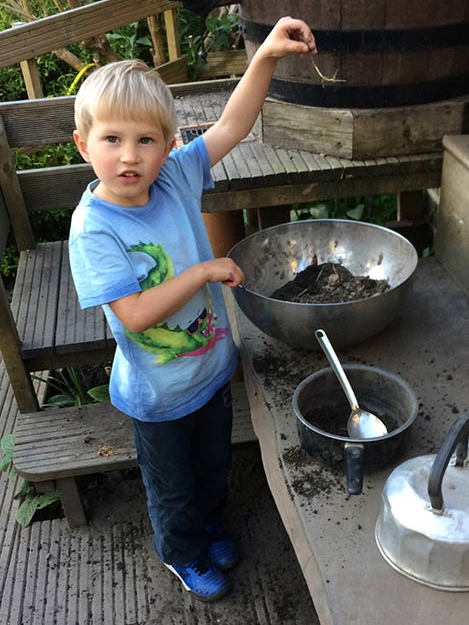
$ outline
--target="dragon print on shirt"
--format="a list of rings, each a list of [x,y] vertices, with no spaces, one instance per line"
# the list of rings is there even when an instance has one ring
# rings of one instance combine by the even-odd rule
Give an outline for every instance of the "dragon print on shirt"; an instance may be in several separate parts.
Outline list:
[[[200,356],[213,349],[217,341],[223,339],[228,333],[228,328],[216,328],[216,316],[213,311],[209,289],[205,285],[178,311],[162,323],[156,325],[142,332],[135,332],[125,329],[126,336],[141,348],[156,355],[155,364],[161,365],[177,358]],[[134,244],[128,251],[130,260],[135,268],[140,285],[143,290],[156,286],[174,277],[173,264],[169,256],[160,244],[150,243]]]

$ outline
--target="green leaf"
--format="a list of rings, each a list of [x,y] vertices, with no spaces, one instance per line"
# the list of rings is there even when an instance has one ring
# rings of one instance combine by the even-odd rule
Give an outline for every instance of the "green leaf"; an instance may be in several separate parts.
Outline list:
[[[149,37],[145,36],[143,37],[141,37],[136,40],[136,43],[141,45],[150,46],[152,45],[152,43]]]
[[[0,463],[0,471],[7,471],[12,461],[12,458],[8,456],[4,455],[1,460]]]
[[[13,434],[8,434],[2,437],[0,441],[0,448],[5,456],[13,456],[15,441],[15,434],[11,433]]]
[[[347,212],[347,216],[353,219],[360,220],[363,214],[364,210],[364,204],[358,204],[356,207],[348,211]]]
[[[44,407],[64,407],[76,405],[75,404],[74,398],[69,395],[59,394],[60,395],[55,395],[49,398],[48,402],[41,405]]]
[[[36,495],[33,497],[27,497],[24,502],[20,506],[16,514],[16,519],[19,524],[24,528],[28,526],[31,522],[34,515],[37,510],[40,503],[40,499],[41,495]]]
[[[37,509],[39,510],[60,500],[60,495],[58,491],[55,491],[50,493],[43,493],[36,496],[38,499]]]
[[[35,488],[33,484],[32,483],[28,481],[24,481],[19,491],[14,495],[14,499],[19,499],[23,497],[33,496],[35,492]]]
[[[105,384],[107,385],[102,385],[94,387],[88,390],[87,393],[97,402],[107,403],[110,402],[109,385]]]

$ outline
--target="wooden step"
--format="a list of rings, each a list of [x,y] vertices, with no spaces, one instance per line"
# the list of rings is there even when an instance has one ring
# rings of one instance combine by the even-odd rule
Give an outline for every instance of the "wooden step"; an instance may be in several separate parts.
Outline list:
[[[14,463],[17,471],[23,478],[33,481],[41,481],[58,479],[93,473],[127,468],[136,464],[136,458],[132,430],[131,419],[107,403],[101,403],[68,408],[47,410],[31,413],[23,413],[18,416],[15,433],[16,437]],[[257,440],[251,425],[249,408],[243,382],[232,384],[233,396],[233,427],[232,440],[233,444],[247,443]]]

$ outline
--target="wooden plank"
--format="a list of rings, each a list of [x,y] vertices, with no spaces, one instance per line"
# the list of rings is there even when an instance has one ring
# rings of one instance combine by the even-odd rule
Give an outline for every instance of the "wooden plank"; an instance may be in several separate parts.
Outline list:
[[[395,175],[378,176],[371,178],[345,178],[340,184],[336,182],[323,182],[315,181],[299,184],[281,185],[258,189],[240,189],[230,192],[204,194],[202,198],[202,204],[204,212],[216,212],[222,210],[240,210],[270,206],[277,206],[302,202],[316,201],[334,197],[351,197],[359,195],[386,193],[395,193],[402,190],[410,190],[439,187],[441,179],[441,170],[432,170],[427,172]]]
[[[169,61],[161,65],[159,65],[157,69],[159,74],[163,80],[168,85],[187,81],[188,72],[187,63],[187,55],[173,60]]]
[[[358,158],[366,158],[380,156],[413,154],[417,152],[430,152],[442,150],[442,136],[450,134],[458,134],[463,132],[465,113],[469,104],[469,96],[465,99],[459,99],[422,105],[390,109],[362,110],[353,110],[353,157]]]
[[[223,50],[207,53],[206,66],[200,71],[199,78],[210,79],[227,76],[242,76],[246,70],[248,63],[245,48],[238,50]]]
[[[2,257],[7,243],[8,235],[10,228],[9,220],[2,194],[0,192],[0,258]]]
[[[27,356],[29,348],[32,351],[40,350],[44,353],[52,353],[54,347],[58,300],[59,296],[59,284],[62,267],[61,259],[63,243],[61,241],[37,245],[36,252],[37,260],[42,259],[41,266],[36,262],[36,269],[30,289],[31,293],[30,306],[27,314],[29,318],[25,329],[32,328],[24,333],[23,353]],[[31,322],[34,316],[34,323]]]
[[[0,66],[5,67],[39,55],[86,39],[159,13],[174,8],[176,3],[165,0],[141,0],[136,3],[132,0],[101,0],[88,5],[56,14],[16,28],[8,29],[0,33]]]
[[[21,349],[20,342],[13,316],[11,312],[3,282],[0,277],[0,349],[12,388],[20,411],[33,411],[38,410],[38,403],[36,393],[31,381],[31,379],[24,364]]]
[[[251,142],[243,142],[238,145],[238,153],[242,158],[248,169],[250,174],[250,186],[256,184],[258,179],[260,184],[264,184],[264,177],[263,172],[254,153],[254,152],[251,148]]]
[[[52,143],[71,141],[74,128],[73,106],[75,100],[74,96],[41,99],[37,100],[27,100],[12,102],[0,103],[0,115],[3,119],[10,147],[18,147],[34,145],[46,145]]]
[[[164,11],[164,18],[168,50],[169,60],[174,61],[180,57],[180,49],[177,25],[176,13],[175,9],[172,9]]]
[[[0,114],[4,121],[7,136],[10,147],[17,147],[35,145],[46,145],[52,143],[71,141],[75,125],[73,111],[75,96],[65,96],[35,100],[27,100],[0,103]],[[171,85],[170,89],[174,96],[178,119],[181,124],[201,122],[200,118],[190,122],[186,119],[200,102],[204,105],[209,102],[219,111],[214,119],[218,119],[224,105],[239,79],[219,79],[213,80]]]
[[[218,161],[213,167],[212,165],[211,171],[212,177],[217,187],[221,190],[226,189],[227,191],[229,187],[228,182],[228,176],[222,161]]]
[[[352,158],[353,118],[351,112],[345,109],[328,109],[306,106],[273,100],[268,98],[265,102],[262,111],[264,141],[287,148],[303,149],[319,153],[321,152],[339,154],[346,157]]]
[[[271,163],[267,157],[263,148],[262,144],[252,141],[246,142],[249,146],[249,148],[253,156],[256,160],[259,167],[262,173],[263,178],[265,182],[272,180],[276,177],[276,173]]]
[[[105,321],[101,306],[82,310],[79,304],[70,269],[68,247],[66,241],[62,248],[60,290],[59,290],[55,339],[55,349],[58,354],[65,352],[89,351],[104,348],[106,344]]]
[[[60,241],[51,243],[39,244],[35,251],[22,252],[26,260],[24,266],[23,295],[20,299],[20,306],[18,310],[17,322],[22,342],[23,353],[25,357],[33,355],[37,351],[41,351],[45,354],[53,354],[55,329],[59,291],[59,281],[61,265],[61,254],[62,244]],[[28,294],[27,301],[24,296],[25,290]]]
[[[29,249],[33,248],[35,244],[34,237],[27,213],[25,204],[17,176],[15,165],[8,141],[3,121],[0,114],[0,187],[8,212],[11,225],[14,232],[17,245],[19,250]]]
[[[46,211],[61,208],[68,209],[76,207],[87,185],[96,178],[92,168],[89,164],[79,164],[75,165],[61,166],[31,170],[18,171],[18,178],[28,212],[38,211]]]
[[[279,183],[283,182],[283,178],[287,180],[285,167],[278,156],[275,150],[268,144],[263,144],[262,147],[264,153],[272,168],[278,177],[277,179]]]

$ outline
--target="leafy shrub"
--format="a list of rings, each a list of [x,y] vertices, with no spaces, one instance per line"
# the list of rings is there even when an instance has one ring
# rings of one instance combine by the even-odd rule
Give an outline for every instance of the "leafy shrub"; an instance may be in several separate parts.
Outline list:
[[[36,512],[41,509],[60,502],[60,494],[56,491],[49,493],[38,493],[33,482],[23,481],[21,486],[14,496],[15,499],[19,499],[21,503],[16,513],[16,520],[23,528],[28,526],[31,522]],[[0,460],[0,472],[5,472],[10,479],[16,477],[16,472],[13,465],[13,457],[15,442],[15,434],[7,434],[0,439],[0,449],[2,453]]]
[[[297,204],[292,207],[293,217],[295,220],[306,219],[323,218],[350,219],[367,221],[371,223],[382,224],[396,219],[397,209],[397,194],[380,194],[382,195],[363,196],[350,198],[330,199],[318,202]]]

